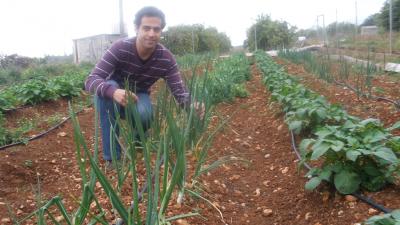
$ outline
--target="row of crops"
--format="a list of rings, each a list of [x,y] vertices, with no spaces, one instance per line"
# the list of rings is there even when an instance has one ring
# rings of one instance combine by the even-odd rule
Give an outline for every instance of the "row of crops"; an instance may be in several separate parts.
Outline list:
[[[9,86],[0,91],[0,111],[10,110],[23,105],[33,105],[44,101],[53,100],[62,97],[71,97],[79,95],[79,92],[82,88],[84,79],[87,75],[90,69],[88,66],[82,67],[76,66],[65,71],[62,75],[56,76],[38,76],[33,79],[23,83]]]
[[[365,97],[370,99],[387,102],[393,104],[398,109],[400,109],[400,100],[397,99],[397,90],[394,89],[395,85],[390,88],[385,87],[383,84],[396,84],[388,79],[380,79],[377,75],[382,72],[383,66],[382,64],[375,64],[373,58],[368,54],[367,60],[360,60],[346,56],[340,55],[334,55],[319,53],[312,53],[308,51],[304,51],[300,52],[296,51],[280,51],[278,55],[283,58],[287,59],[294,63],[303,65],[307,71],[330,83],[342,86],[351,90],[357,95],[358,99],[361,97]]]
[[[319,78],[323,79],[331,83],[334,79],[349,80],[352,74],[364,75],[363,80],[364,85],[370,85],[371,77],[381,70],[382,68],[377,65],[368,55],[367,61],[354,59],[347,56],[339,55],[331,55],[327,52],[324,56],[323,53],[315,53],[308,51],[280,51],[278,53],[279,57],[285,58],[297,64],[303,64],[308,71],[319,76]],[[337,73],[333,73],[335,68],[337,62],[339,64],[338,68]]]
[[[316,160],[322,158],[326,159],[321,169],[311,170],[310,175],[316,176],[307,186],[315,188],[321,180],[336,180],[338,190],[343,193],[352,193],[359,189],[360,185],[369,190],[378,190],[385,184],[392,181],[399,171],[397,158],[400,153],[400,137],[391,135],[391,131],[400,127],[400,121],[391,127],[385,129],[378,119],[370,119],[362,120],[356,117],[348,115],[341,107],[329,104],[325,98],[307,89],[286,73],[284,69],[275,64],[271,59],[263,57],[264,61],[258,63],[265,76],[264,80],[272,94],[273,98],[283,105],[289,129],[308,138],[303,140],[300,146],[305,161]],[[348,181],[343,186],[340,177],[346,178]]]
[[[4,125],[5,123],[4,113],[25,106],[31,106],[45,101],[54,100],[61,98],[71,98],[80,95],[83,85],[84,80],[90,69],[87,65],[81,66],[68,67],[68,70],[65,70],[63,74],[58,76],[38,76],[34,79],[18,84],[11,85],[8,87],[0,91],[0,146],[2,146],[23,140],[24,129],[17,128],[12,130],[6,129]]]
[[[304,51],[300,52],[294,51],[279,51],[278,56],[287,59],[294,63],[304,65],[305,69],[313,74],[317,75],[319,78],[331,83],[336,82],[336,83],[340,82],[354,90],[359,97],[363,96],[370,97],[374,95],[382,95],[383,90],[378,89],[374,89],[372,81],[378,72],[380,72],[381,68],[377,66],[369,55],[366,61],[354,59],[350,59],[355,62],[349,62],[348,57],[339,55],[321,55],[321,53],[313,53],[309,51]]]
[[[198,215],[197,212],[179,215],[167,216],[168,207],[172,200],[183,201],[183,195],[189,195],[198,199],[203,199],[197,181],[200,175],[230,159],[223,159],[207,165],[204,164],[212,139],[216,132],[222,125],[216,127],[214,131],[203,133],[208,129],[214,107],[217,102],[230,101],[236,96],[242,96],[245,91],[241,84],[250,79],[249,62],[244,55],[237,55],[225,60],[212,60],[205,58],[193,61],[193,75],[187,81],[191,90],[192,99],[205,104],[206,111],[203,119],[197,116],[193,107],[183,110],[176,105],[164,85],[158,89],[154,110],[154,118],[149,132],[145,135],[133,102],[129,102],[125,110],[126,120],[121,120],[117,114],[117,120],[123,152],[121,163],[115,163],[116,173],[115,178],[106,175],[97,162],[99,143],[97,117],[95,123],[94,147],[90,149],[83,136],[76,118],[71,111],[73,121],[77,160],[82,178],[82,185],[83,189],[79,207],[69,214],[66,209],[61,198],[57,196],[48,202],[39,202],[39,208],[28,217],[18,223],[33,217],[42,224],[49,220],[56,224],[64,223],[69,224],[109,224],[109,209],[99,201],[100,196],[107,199],[111,204],[115,213],[127,224],[168,224],[172,221],[181,218]],[[189,154],[198,159],[193,174],[188,174],[186,158]],[[95,187],[96,182],[100,183],[104,192],[100,192]],[[113,155],[115,157],[115,143],[111,143]],[[137,124],[136,129],[125,125],[133,123]],[[201,74],[197,74],[198,68],[203,68]],[[116,135],[114,127],[111,135]],[[177,191],[177,200],[173,195]],[[128,192],[129,202],[126,202]],[[138,181],[145,180],[144,184]],[[141,147],[137,147],[139,142]],[[134,139],[138,136],[139,140]]]
[[[354,193],[362,189],[370,191],[378,191],[388,184],[394,183],[399,179],[400,171],[400,137],[390,134],[394,130],[400,128],[400,121],[386,129],[378,119],[362,119],[349,115],[340,106],[332,105],[323,97],[307,89],[288,74],[269,57],[259,52],[256,56],[257,62],[264,76],[263,81],[271,93],[273,99],[281,104],[285,115],[285,120],[290,130],[303,138],[300,144],[301,161],[300,166],[309,163],[316,165],[306,175],[309,179],[304,188],[312,191],[324,181],[334,184],[335,188],[341,193],[346,194]],[[371,218],[371,224],[382,219],[398,221],[398,211],[392,212],[394,213],[379,217]]]

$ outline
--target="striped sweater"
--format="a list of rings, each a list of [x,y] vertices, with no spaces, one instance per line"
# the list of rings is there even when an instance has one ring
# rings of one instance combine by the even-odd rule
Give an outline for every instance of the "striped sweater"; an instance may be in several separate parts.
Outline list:
[[[98,96],[105,97],[112,99],[113,94],[117,88],[107,83],[106,80],[115,80],[122,88],[124,85],[124,81],[127,80],[132,91],[137,92],[145,92],[150,93],[150,88],[158,79],[163,78],[166,82],[173,95],[179,104],[183,106],[190,102],[190,97],[186,87],[182,79],[175,59],[172,53],[161,44],[157,44],[155,51],[149,59],[144,62],[139,58],[136,47],[136,38],[126,38],[117,41],[107,50],[101,59],[92,70],[85,83],[85,87],[88,92],[97,94]]]

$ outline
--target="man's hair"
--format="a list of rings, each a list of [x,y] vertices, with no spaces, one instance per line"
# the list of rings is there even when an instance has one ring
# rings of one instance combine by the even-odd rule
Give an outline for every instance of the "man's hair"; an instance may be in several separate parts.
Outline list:
[[[141,24],[142,17],[146,16],[149,17],[157,17],[161,19],[161,26],[162,30],[164,28],[166,24],[165,20],[165,16],[163,12],[159,9],[155,7],[151,6],[147,6],[145,7],[144,7],[137,12],[135,16],[134,23],[137,28],[139,28]]]

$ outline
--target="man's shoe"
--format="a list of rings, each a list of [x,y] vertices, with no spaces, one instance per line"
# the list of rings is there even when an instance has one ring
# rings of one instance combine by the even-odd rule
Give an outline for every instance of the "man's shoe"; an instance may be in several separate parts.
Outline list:
[[[114,170],[115,168],[111,160],[106,160],[105,165],[105,169],[108,170]]]
[[[115,165],[114,164],[112,161],[113,160],[106,160],[105,165],[105,169],[111,171],[115,169]],[[121,165],[121,164],[120,160],[117,160],[116,163],[119,168]]]

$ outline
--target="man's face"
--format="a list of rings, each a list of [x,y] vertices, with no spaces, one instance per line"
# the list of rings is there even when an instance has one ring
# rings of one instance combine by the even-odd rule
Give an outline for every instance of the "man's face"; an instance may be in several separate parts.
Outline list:
[[[150,50],[155,48],[160,39],[162,29],[161,26],[161,19],[157,17],[151,17],[143,16],[141,22],[140,27],[137,27],[137,34],[138,44],[145,49],[146,49]]]

